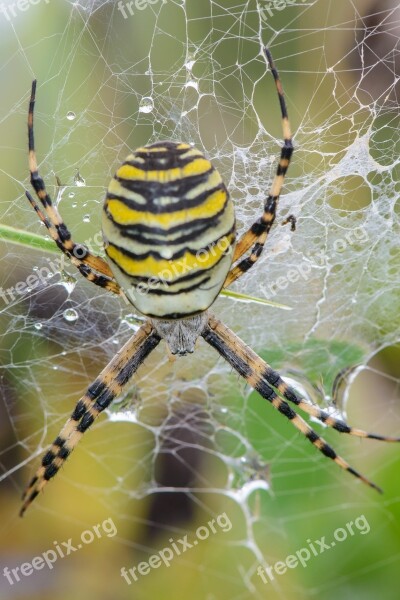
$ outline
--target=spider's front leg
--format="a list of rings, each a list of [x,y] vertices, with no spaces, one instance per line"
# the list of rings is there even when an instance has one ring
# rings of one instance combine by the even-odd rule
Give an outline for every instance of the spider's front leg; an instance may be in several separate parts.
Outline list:
[[[232,264],[236,262],[253,246],[250,256],[243,259],[230,270],[224,283],[224,288],[228,287],[256,263],[262,252],[269,233],[275,220],[277,206],[286,173],[289,166],[293,150],[292,137],[284,95],[279,76],[274,64],[270,51],[266,47],[264,51],[268,61],[275,83],[280,105],[283,131],[284,143],[282,147],[276,174],[264,206],[264,211],[262,215],[242,236],[237,243],[233,257]],[[294,218],[291,214],[289,219],[293,227]]]
[[[32,83],[31,96],[29,105],[28,120],[29,166],[31,183],[44,209],[44,214],[31,195],[26,190],[26,196],[41,220],[48,230],[50,235],[60,249],[78,269],[85,278],[99,286],[119,295],[121,291],[107,263],[100,257],[91,253],[85,246],[74,242],[68,229],[47,192],[44,181],[38,171],[34,140],[34,112],[36,89],[36,79]]]
[[[43,457],[41,465],[27,487],[23,495],[23,503],[20,513],[21,517],[29,505],[44,487],[50,479],[54,477],[80,440],[85,431],[90,427],[99,414],[107,408],[116,396],[120,394],[123,388],[145,359],[158,344],[161,339],[148,320],[138,331],[123,347],[89,387],[85,394],[78,402],[71,416],[49,449]]]

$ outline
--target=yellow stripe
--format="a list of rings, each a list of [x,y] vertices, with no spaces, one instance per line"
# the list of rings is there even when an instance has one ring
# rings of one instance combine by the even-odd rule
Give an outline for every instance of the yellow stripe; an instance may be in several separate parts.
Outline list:
[[[189,223],[198,218],[206,218],[218,213],[222,210],[227,200],[227,195],[225,190],[217,190],[209,196],[205,202],[195,207],[168,213],[154,214],[148,211],[140,211],[132,209],[119,200],[115,199],[107,199],[106,206],[111,215],[112,219],[118,224],[127,226],[137,224],[144,224],[150,227],[161,228],[167,230],[171,227],[185,223]]]
[[[219,261],[221,257],[232,244],[234,240],[234,233],[220,239],[217,245],[213,246],[210,250],[207,249],[195,254],[186,251],[183,256],[178,259],[173,260],[157,259],[151,256],[141,260],[134,259],[127,256],[110,244],[106,249],[107,255],[124,271],[129,275],[134,276],[157,277],[167,281],[172,281],[195,270],[209,269]]]
[[[116,176],[120,178],[128,180],[151,181],[156,181],[162,183],[179,180],[189,176],[202,175],[211,169],[211,164],[207,159],[199,157],[180,169],[179,167],[165,170],[157,170],[147,171],[131,165],[125,164],[120,167],[117,171]]]

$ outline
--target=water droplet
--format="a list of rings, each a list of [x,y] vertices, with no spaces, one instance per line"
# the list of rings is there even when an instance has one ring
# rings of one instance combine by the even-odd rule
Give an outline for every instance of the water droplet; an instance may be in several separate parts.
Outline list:
[[[85,214],[83,217],[83,222],[87,223],[90,222],[90,216],[89,214]]]
[[[79,187],[82,187],[86,185],[85,179],[80,175],[79,171],[77,171],[74,177],[74,184]]]
[[[154,108],[154,103],[152,98],[150,97],[143,97],[140,102],[139,107],[139,112],[148,113],[152,112]]]
[[[76,310],[72,308],[68,308],[63,312],[63,316],[65,320],[69,322],[73,322],[77,320],[79,317],[79,316]]]
[[[69,111],[66,116],[68,120],[72,121],[73,120],[76,118],[76,114],[74,112],[70,111]]]
[[[185,66],[188,70],[192,70],[193,66],[195,62],[195,60],[188,60],[190,61],[186,62]]]
[[[43,326],[42,323],[38,322],[39,323],[35,323],[34,326],[36,330],[41,330]]]
[[[73,198],[75,195],[75,193],[73,192],[69,192],[68,196],[69,198]]]

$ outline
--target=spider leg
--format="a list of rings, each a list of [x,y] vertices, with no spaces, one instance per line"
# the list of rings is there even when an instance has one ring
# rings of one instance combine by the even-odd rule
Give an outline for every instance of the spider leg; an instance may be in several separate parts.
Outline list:
[[[26,191],[27,197],[42,221],[48,229],[50,235],[62,252],[66,254],[71,261],[80,271],[83,276],[97,285],[120,295],[120,289],[113,277],[112,271],[105,260],[98,256],[93,254],[83,244],[77,244],[72,240],[71,235],[46,190],[45,184],[38,171],[36,155],[34,144],[34,132],[33,128],[36,87],[36,79],[32,83],[31,97],[29,105],[28,120],[29,159],[30,181],[44,209],[46,218],[38,208],[31,195]],[[100,273],[106,277],[96,275],[93,270]]]
[[[72,414],[42,459],[42,463],[23,494],[23,504],[20,511],[22,517],[27,508],[45,486],[50,479],[54,477],[80,440],[84,433],[92,424],[99,414],[107,408],[116,396],[120,394],[123,388],[145,359],[158,344],[161,339],[152,326],[150,322],[146,322],[128,341],[89,387],[86,392],[77,403]]]
[[[203,338],[216,349],[219,353],[263,398],[267,400],[297,428],[319,451],[332,460],[342,468],[361,480],[368,485],[380,492],[383,492],[379,487],[350,466],[343,458],[339,456],[331,446],[320,436],[290,407],[288,403],[277,395],[265,377],[265,371],[268,365],[260,358],[233,332],[211,314],[208,323],[202,334]],[[375,437],[368,434],[362,437]]]
[[[105,275],[99,275],[92,270],[88,265],[78,259],[72,254],[65,252],[72,264],[77,267],[82,276],[99,286],[118,295],[121,295],[121,288],[115,281],[115,280]],[[26,195],[29,201],[41,220],[49,231],[50,232],[54,229],[49,221],[29,192],[25,191]],[[57,240],[52,236],[58,246]],[[98,267],[96,270],[100,270]]]
[[[346,433],[358,437],[372,439],[389,442],[400,442],[400,437],[385,436],[368,432],[349,426],[345,421],[336,418],[332,416],[327,412],[301,398],[293,388],[283,381],[278,372],[271,368],[269,364],[264,361],[254,353],[252,351],[249,356],[252,365],[257,372],[261,374],[262,378],[277,390],[285,399],[299,407],[304,412],[316,418],[328,426],[342,433]]]
[[[224,288],[228,287],[244,273],[248,271],[255,263],[261,254],[270,230],[274,222],[276,214],[276,210],[284,180],[290,161],[293,151],[292,138],[286,105],[283,90],[278,73],[275,67],[270,51],[266,47],[264,50],[274,79],[279,100],[281,112],[284,142],[281,152],[276,174],[264,206],[264,213],[243,235],[237,243],[233,257],[232,264],[237,261],[253,246],[251,253],[248,257],[242,260],[230,270],[224,284]]]

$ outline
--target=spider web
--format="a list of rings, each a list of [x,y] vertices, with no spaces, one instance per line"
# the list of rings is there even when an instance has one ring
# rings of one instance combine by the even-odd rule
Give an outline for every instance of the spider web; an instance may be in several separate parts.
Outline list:
[[[396,2],[299,0],[295,2],[162,0],[150,2],[127,3],[43,0],[22,10],[13,2],[4,3],[0,20],[2,39],[1,166],[3,187],[0,205],[0,224],[46,235],[23,194],[28,182],[26,122],[30,81],[37,76],[36,143],[40,171],[75,239],[100,252],[98,231],[105,186],[130,149],[162,139],[183,140],[205,151],[222,174],[235,203],[239,231],[244,231],[259,215],[275,170],[282,140],[278,99],[261,48],[269,44],[284,87],[296,148],[280,202],[277,221],[258,264],[234,286],[236,291],[285,305],[288,309],[219,297],[212,310],[308,398],[361,428],[392,436],[399,433],[399,306],[399,46],[400,12]],[[2,524],[5,539],[14,540],[3,549],[2,562],[11,568],[50,548],[55,537],[65,540],[107,517],[114,519],[119,534],[56,564],[50,575],[39,571],[12,586],[3,577],[2,598],[59,596],[68,599],[77,582],[83,597],[108,598],[104,587],[111,581],[117,597],[148,597],[240,598],[347,597],[395,598],[395,592],[379,583],[395,576],[394,567],[399,557],[399,488],[393,476],[400,462],[397,446],[350,439],[312,424],[355,467],[386,489],[382,499],[320,456],[282,417],[250,390],[203,342],[193,355],[171,362],[161,344],[111,409],[85,437],[66,466],[21,523],[16,517],[20,492],[86,387],[142,322],[132,307],[87,283],[57,254],[7,239],[4,228],[0,242],[0,335]],[[212,536],[165,567],[155,570],[130,586],[120,577],[120,568],[144,562],[163,547],[225,512],[233,529]],[[282,561],[312,540],[326,536],[363,513],[372,527],[368,536],[354,535],[335,548],[263,585],[256,568]],[[291,214],[298,219],[295,233],[281,223]]]

